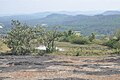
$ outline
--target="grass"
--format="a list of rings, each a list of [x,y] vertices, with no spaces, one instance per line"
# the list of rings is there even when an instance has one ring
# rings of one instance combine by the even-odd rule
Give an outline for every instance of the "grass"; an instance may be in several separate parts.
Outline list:
[[[4,44],[2,40],[0,38],[0,53],[4,53],[8,51],[10,51],[10,49],[6,46],[8,45]]]
[[[64,49],[66,51],[59,52],[55,52],[52,54],[63,55],[78,56],[97,56],[110,55],[115,52],[115,50],[110,48],[106,46],[95,44],[82,45],[67,43],[69,42],[56,42],[56,46]]]
[[[68,42],[55,42],[57,47],[62,48],[66,51],[57,51],[52,53],[52,54],[57,55],[62,55],[77,56],[100,56],[109,55],[116,54],[120,51],[113,49],[112,49],[106,46],[95,44],[80,45],[76,44],[72,44]],[[5,53],[9,51],[10,51],[10,50],[4,42],[3,44],[3,42],[0,38],[0,53]]]

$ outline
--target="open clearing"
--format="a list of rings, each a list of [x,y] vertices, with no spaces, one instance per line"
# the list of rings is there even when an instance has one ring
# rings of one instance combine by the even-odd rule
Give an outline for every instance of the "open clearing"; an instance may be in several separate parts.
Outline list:
[[[120,58],[119,56],[115,56],[93,57],[82,57],[64,56],[57,56],[49,55],[51,56],[46,55],[48,56],[0,56],[0,80],[120,80]]]

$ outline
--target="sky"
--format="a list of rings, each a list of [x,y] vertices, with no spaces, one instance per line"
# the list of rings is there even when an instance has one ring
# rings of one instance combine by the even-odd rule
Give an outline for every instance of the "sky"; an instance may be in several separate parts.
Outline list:
[[[27,14],[40,12],[51,11],[49,12],[55,11],[53,12],[58,11],[99,11],[114,10],[120,10],[120,0],[0,0],[0,15],[4,15],[17,14]]]

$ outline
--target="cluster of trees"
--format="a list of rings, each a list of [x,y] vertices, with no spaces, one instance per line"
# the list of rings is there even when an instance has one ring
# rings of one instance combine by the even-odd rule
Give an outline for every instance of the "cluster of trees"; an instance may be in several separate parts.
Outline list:
[[[59,41],[64,42],[70,42],[74,44],[87,44],[92,43],[95,39],[96,37],[94,33],[93,33],[88,37],[83,36],[79,34],[78,36],[75,31],[74,33],[72,30],[68,30],[70,31],[64,32],[62,34],[63,36],[59,38]]]
[[[33,53],[34,50],[35,52],[35,46],[40,44],[45,45],[46,49],[46,51],[47,53],[52,52],[53,52],[55,47],[54,42],[55,40],[59,35],[58,31],[57,33],[57,28],[51,31],[48,31],[41,27],[37,25],[36,27],[32,27],[25,24],[23,24],[18,21],[12,21],[12,25],[13,27],[10,32],[9,31],[7,35],[7,39],[6,43],[11,50],[12,54],[17,55],[24,55]]]
[[[99,44],[103,45],[116,49],[120,49],[120,29],[118,29],[114,32],[115,33],[110,36],[104,36],[99,39],[96,39],[96,37],[95,33],[91,33],[91,35],[87,37],[85,36],[80,35],[76,35],[73,31],[70,30],[66,32],[63,32],[63,36],[61,37],[59,41],[68,42],[70,42],[76,44],[88,44],[92,43],[95,44]]]

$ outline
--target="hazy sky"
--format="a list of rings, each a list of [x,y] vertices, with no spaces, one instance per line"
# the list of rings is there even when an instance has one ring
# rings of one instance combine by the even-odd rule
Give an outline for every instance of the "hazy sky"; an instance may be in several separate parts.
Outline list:
[[[120,0],[0,0],[0,14],[16,14],[31,13],[41,12],[48,11],[87,11],[104,10],[102,11],[109,10],[120,10]]]

